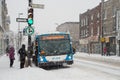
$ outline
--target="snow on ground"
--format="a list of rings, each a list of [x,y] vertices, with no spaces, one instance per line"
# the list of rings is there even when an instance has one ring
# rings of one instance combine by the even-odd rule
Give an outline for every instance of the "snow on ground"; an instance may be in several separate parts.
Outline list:
[[[1,56],[0,57],[0,80],[118,80],[114,78],[108,78],[111,76],[107,75],[109,76],[104,76],[104,74],[95,72],[87,71],[84,70],[78,67],[72,67],[72,66],[76,66],[74,65],[75,64],[71,65],[71,67],[67,68],[59,69],[50,70],[46,70],[36,67],[29,67],[21,69],[19,67],[19,62],[18,57],[19,56],[15,55],[16,59],[15,60],[14,67],[12,68],[9,67],[9,57],[5,55]],[[78,55],[77,53],[76,55]]]
[[[19,68],[19,64],[20,64],[17,55],[16,58],[18,59],[15,60],[13,68],[10,68],[9,65],[9,57],[5,55],[4,54],[1,58],[0,56],[0,64],[1,62],[0,67],[0,80],[40,80],[41,78],[45,80],[49,79],[53,79],[54,80],[55,79],[56,80],[57,77],[51,72],[49,72],[40,68],[34,67],[29,67],[21,69]]]
[[[97,59],[101,59],[102,60],[103,59],[116,62],[116,61],[119,62],[120,62],[120,56],[115,56],[117,55],[113,56],[112,55],[110,56],[102,56],[99,54],[91,54],[79,52],[76,52],[75,56],[90,57],[91,58]]]

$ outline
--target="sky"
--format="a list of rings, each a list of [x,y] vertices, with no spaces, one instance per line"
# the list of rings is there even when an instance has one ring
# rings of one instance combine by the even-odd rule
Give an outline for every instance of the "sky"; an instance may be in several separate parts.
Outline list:
[[[100,0],[33,0],[33,4],[42,4],[44,5],[44,9],[42,9],[34,8],[34,22],[33,26],[35,30],[35,33],[42,33],[54,31],[56,30],[55,28],[59,25],[66,22],[78,22],[79,20],[79,14],[81,14],[88,10],[89,9],[91,9],[97,6],[102,1]],[[17,33],[18,31],[18,22],[16,22],[16,18],[18,18],[18,14],[21,13],[23,13],[23,15],[20,15],[20,18],[27,18],[28,2],[28,0],[6,0],[8,11],[8,15],[10,15],[11,22],[10,27],[11,30]],[[20,30],[24,30],[22,29],[26,27],[29,25],[25,22],[21,22],[20,25]]]

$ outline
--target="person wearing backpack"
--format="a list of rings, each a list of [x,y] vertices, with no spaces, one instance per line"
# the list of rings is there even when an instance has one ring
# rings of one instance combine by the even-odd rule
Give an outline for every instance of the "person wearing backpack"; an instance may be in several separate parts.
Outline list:
[[[24,68],[25,62],[25,57],[27,56],[25,48],[25,45],[23,43],[21,48],[20,48],[18,52],[20,56],[20,69]]]

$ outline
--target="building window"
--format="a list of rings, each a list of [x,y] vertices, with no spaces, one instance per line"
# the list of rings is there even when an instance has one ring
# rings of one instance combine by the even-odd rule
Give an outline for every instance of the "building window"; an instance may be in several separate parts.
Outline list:
[[[88,25],[88,17],[86,15],[86,25]]]
[[[85,36],[86,31],[84,29],[84,38]]]
[[[100,30],[98,25],[97,30],[97,35],[99,35]]]
[[[99,20],[100,16],[100,13],[97,13],[97,17]]]
[[[117,30],[116,29],[116,19],[114,17],[113,22],[113,31]]]
[[[93,15],[91,15],[91,20],[93,20]]]
[[[120,11],[118,11],[119,15],[118,13],[118,18],[117,25],[118,23],[118,28],[120,31]]]
[[[89,34],[88,33],[88,29],[86,29],[86,38]]]
[[[83,37],[83,30],[81,30],[81,37]]]
[[[85,26],[85,22],[86,23],[84,18],[83,21],[83,26]]]
[[[112,10],[113,16],[114,18],[116,14],[116,7],[113,6]]]
[[[91,28],[91,34],[93,37],[93,28]]]
[[[105,25],[103,28],[103,34],[107,34],[107,31]]]
[[[103,18],[106,19],[107,19],[107,9],[106,11],[105,9]]]
[[[81,19],[81,27],[83,27],[83,19]]]

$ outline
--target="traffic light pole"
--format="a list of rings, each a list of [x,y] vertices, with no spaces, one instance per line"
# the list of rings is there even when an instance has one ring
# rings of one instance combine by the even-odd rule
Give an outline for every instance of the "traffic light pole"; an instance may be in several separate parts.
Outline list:
[[[28,54],[27,52],[28,58],[28,66],[31,66],[31,60],[32,56],[31,49],[31,35],[28,35]],[[27,0],[29,1],[28,6],[31,7],[32,1],[33,0]],[[32,26],[30,25],[28,24],[28,26]]]
[[[28,0],[29,3],[28,4],[29,7],[31,7],[32,1],[33,0]]]
[[[32,51],[32,45],[31,45],[31,35],[34,32],[34,30],[31,25],[33,25],[34,22],[34,20],[33,20],[33,13],[34,11],[33,8],[44,8],[44,5],[38,5],[38,4],[34,4],[34,6],[33,6],[32,0],[28,0],[28,7],[30,8],[28,9],[28,19],[27,19],[27,22],[28,22],[28,28],[27,27],[29,34],[28,34],[28,52],[27,55],[28,55],[28,66],[31,66],[31,62],[32,62],[32,53],[33,51]],[[36,5],[38,6],[36,7]],[[32,33],[31,32],[32,32]],[[30,33],[31,33],[31,34]]]
[[[28,35],[28,55],[27,53],[28,59],[28,66],[31,66],[31,60],[32,56],[31,49],[31,37],[32,36]]]

